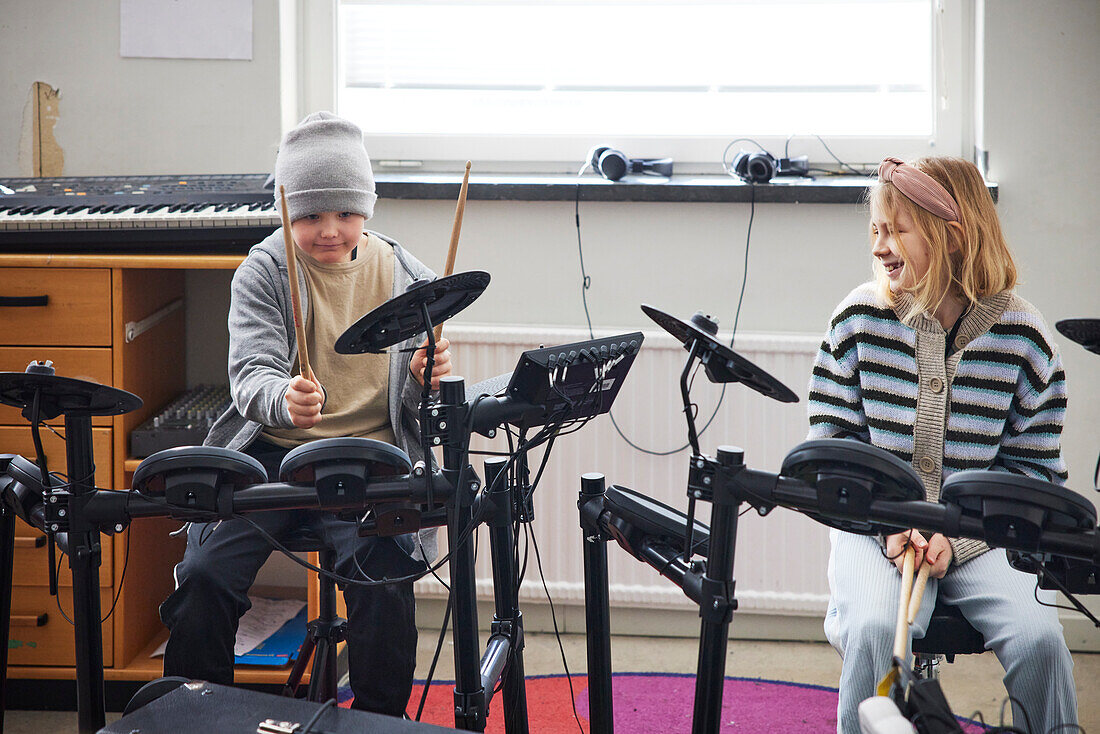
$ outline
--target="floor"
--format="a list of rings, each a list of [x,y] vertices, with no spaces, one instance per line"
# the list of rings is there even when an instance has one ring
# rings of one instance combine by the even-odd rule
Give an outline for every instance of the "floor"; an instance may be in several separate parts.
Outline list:
[[[831,686],[836,686],[840,661],[833,649],[824,643],[731,641],[727,659],[726,675],[756,677]],[[1005,692],[1000,680],[1002,672],[995,656],[988,653],[975,656],[960,656],[954,664],[943,667],[941,679],[948,700],[956,714],[966,716],[977,710],[982,710],[987,722],[997,723]],[[614,636],[612,644],[613,666],[616,672],[662,671],[669,672],[695,672],[697,651],[697,639]],[[1074,655],[1081,727],[1087,731],[1100,734],[1100,654],[1078,653]],[[35,734],[76,731],[76,713],[8,711],[3,722],[6,734]],[[557,640],[553,634],[529,633],[524,654],[525,671],[530,675],[563,673],[563,664]],[[585,642],[583,635],[571,634],[561,638],[571,673],[584,673],[586,665]],[[433,654],[438,630],[422,630],[419,645],[417,676],[426,674]],[[436,680],[453,680],[452,651],[448,640],[444,646],[436,675]],[[108,714],[109,722],[117,719],[119,714]]]

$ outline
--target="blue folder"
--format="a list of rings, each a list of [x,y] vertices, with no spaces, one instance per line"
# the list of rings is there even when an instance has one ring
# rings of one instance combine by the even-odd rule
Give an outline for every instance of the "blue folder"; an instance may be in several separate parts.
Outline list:
[[[235,664],[242,665],[275,666],[285,665],[296,658],[307,631],[307,611],[305,607],[293,618],[289,620],[270,636],[246,654],[235,656]]]

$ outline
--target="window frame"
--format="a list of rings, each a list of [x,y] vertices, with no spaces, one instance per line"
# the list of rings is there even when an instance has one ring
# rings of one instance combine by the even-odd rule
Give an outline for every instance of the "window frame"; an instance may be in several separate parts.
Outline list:
[[[612,146],[632,157],[673,157],[677,173],[720,173],[724,147],[740,135],[732,133],[728,138],[685,136],[615,136],[605,139],[576,135],[437,135],[370,135],[369,145],[374,166],[383,170],[439,172],[459,170],[466,160],[476,160],[482,172],[576,173],[588,148],[596,144]],[[974,126],[979,100],[975,100],[975,0],[931,0],[939,19],[933,26],[933,59],[937,66],[933,78],[933,99],[938,101],[932,136],[831,136],[825,139],[834,154],[849,164],[874,164],[887,154],[908,158],[924,155],[970,156],[975,140]],[[338,0],[280,0],[280,24],[282,123],[285,132],[313,110],[336,110],[339,80]],[[796,135],[790,146],[791,155],[809,155],[812,164],[836,164],[821,143],[811,135]],[[772,154],[782,155],[787,136],[751,136]],[[878,39],[871,39],[869,47],[875,48]]]

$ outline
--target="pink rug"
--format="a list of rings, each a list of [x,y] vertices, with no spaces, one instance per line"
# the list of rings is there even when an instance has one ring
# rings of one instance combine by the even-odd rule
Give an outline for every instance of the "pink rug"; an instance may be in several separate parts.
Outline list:
[[[828,687],[760,679],[727,677],[723,695],[722,732],[799,732],[809,734],[834,734],[836,730],[837,689]],[[691,674],[617,673],[613,677],[613,706],[616,731],[632,734],[669,734],[691,731],[695,676]],[[587,678],[583,675],[572,675],[573,700],[565,675],[527,677],[526,684],[530,730],[539,734],[576,734],[589,731]],[[453,727],[453,681],[433,682],[421,721]],[[502,696],[498,693],[491,702],[487,734],[503,733]],[[411,716],[415,714],[423,687],[415,684],[408,710]],[[350,706],[351,690],[341,689],[341,706]],[[980,732],[983,728],[961,719],[966,732]],[[581,723],[574,718],[573,703]]]

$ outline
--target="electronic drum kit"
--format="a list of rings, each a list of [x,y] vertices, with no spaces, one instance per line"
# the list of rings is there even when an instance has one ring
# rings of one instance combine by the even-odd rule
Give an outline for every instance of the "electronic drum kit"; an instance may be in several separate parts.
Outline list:
[[[429,393],[435,327],[472,303],[488,285],[490,275],[475,270],[417,283],[350,326],[334,346],[341,353],[383,352],[418,335],[428,334],[428,365],[420,412],[423,461],[415,462],[395,446],[363,438],[321,439],[296,448],[283,459],[277,483],[268,483],[265,470],[256,459],[231,449],[192,446],[164,450],[144,459],[134,473],[131,493],[95,489],[91,417],[128,413],[143,405],[139,397],[111,387],[55,375],[49,364],[33,363],[25,373],[0,373],[0,403],[17,407],[30,422],[37,446],[40,421],[65,416],[67,479],[61,483],[40,458],[37,464],[17,455],[0,455],[0,595],[0,618],[6,638],[11,596],[12,541],[15,517],[42,530],[69,555],[73,576],[79,724],[81,731],[97,731],[105,722],[98,585],[99,532],[119,532],[135,518],[165,516],[187,521],[209,521],[269,509],[312,508],[359,520],[361,534],[397,534],[446,523],[454,610],[456,727],[484,731],[489,700],[498,688],[504,692],[506,731],[527,732],[522,660],[522,623],[515,584],[513,521],[523,509],[516,496],[527,490],[526,447],[485,462],[483,481],[468,464],[470,433],[492,434],[503,424],[544,430],[536,436],[543,442],[567,421],[585,420],[608,410],[643,340],[640,332],[526,352],[515,370],[467,391],[462,378],[444,377],[436,400]],[[601,474],[584,475],[579,505],[586,542],[584,549],[592,733],[612,731],[606,545],[610,539],[678,584],[699,605],[702,624],[692,732],[718,732],[728,630],[735,607],[733,567],[738,509],[746,502],[763,515],[778,505],[794,509],[830,526],[861,534],[886,533],[917,526],[952,536],[972,537],[1013,550],[1016,566],[1067,592],[1096,593],[1100,546],[1095,508],[1079,494],[1054,484],[1001,472],[964,471],[947,478],[940,503],[925,502],[921,481],[910,466],[882,449],[843,439],[809,440],[789,452],[778,475],[747,468],[742,450],[724,445],[713,458],[701,452],[690,407],[688,376],[697,361],[713,383],[738,382],[781,403],[798,401],[786,386],[716,339],[717,323],[699,313],[686,322],[646,305],[641,309],[690,352],[681,380],[690,447],[687,515],[637,492],[605,484]],[[479,521],[489,523],[497,611],[484,655],[479,658],[472,544],[466,540]],[[1093,351],[1100,351],[1096,320],[1078,320],[1059,330]],[[713,503],[710,527],[693,519],[696,500]],[[442,448],[443,466],[431,462],[431,447]],[[0,646],[0,674],[6,675],[6,644]]]

